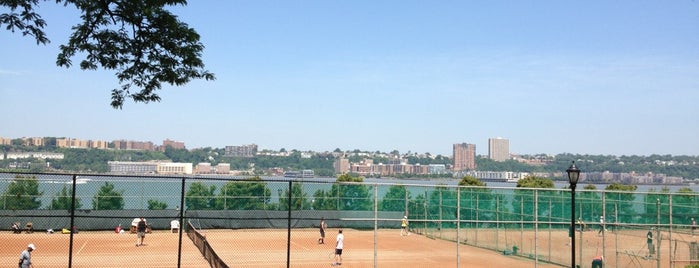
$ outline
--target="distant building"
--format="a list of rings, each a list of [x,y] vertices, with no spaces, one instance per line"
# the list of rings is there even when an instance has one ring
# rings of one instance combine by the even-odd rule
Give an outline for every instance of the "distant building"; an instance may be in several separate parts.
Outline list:
[[[212,173],[212,167],[210,163],[198,163],[195,167],[194,173],[199,174],[207,174]]]
[[[68,138],[59,138],[57,139],[56,140],[56,146],[60,148],[89,148],[89,142],[88,140],[84,140]]]
[[[155,145],[151,142],[132,141],[120,140],[115,140],[113,141],[114,147],[114,149],[119,150],[139,150],[154,151],[155,149]]]
[[[210,163],[202,162],[204,163],[199,163],[195,166],[194,173],[197,174],[229,174],[230,172],[230,164],[228,163],[220,163],[217,165],[212,167],[211,163]]]
[[[510,159],[509,152],[509,140],[503,138],[497,137],[499,138],[490,138],[488,141],[488,155],[490,159],[500,162],[505,161]]]
[[[219,164],[213,167],[215,173],[218,174],[229,174],[230,172],[230,164],[228,163],[219,163]]]
[[[427,166],[429,167],[428,172],[430,174],[443,174],[447,173],[446,166],[443,164],[431,164]]]
[[[249,144],[251,145],[233,146],[226,146],[225,148],[225,152],[224,156],[229,157],[253,157],[257,154],[258,146],[255,144]]]
[[[148,161],[150,162],[135,162],[113,161],[108,161],[109,172],[113,173],[124,174],[153,174],[157,171],[158,162]]]
[[[472,170],[476,169],[476,161],[475,163],[476,155],[476,144],[460,143],[462,144],[453,144],[453,159],[454,163],[453,170],[456,171],[468,170]]]
[[[28,158],[45,159],[64,159],[64,155],[63,153],[41,152],[8,152],[7,155],[7,159],[24,159]]]
[[[350,164],[349,159],[343,156],[341,157],[336,158],[333,164],[334,168],[336,174],[344,174],[349,172],[350,168]]]
[[[459,177],[466,176],[470,176],[482,181],[486,182],[490,181],[495,182],[515,182],[526,177],[530,175],[530,173],[524,172],[497,171],[477,171],[473,170],[458,174]]]
[[[106,141],[98,140],[89,140],[89,148],[100,149],[108,149],[109,145],[110,144]]]
[[[23,145],[28,146],[44,146],[44,138],[42,137],[33,137],[29,138],[22,138],[23,144]]]
[[[8,138],[0,137],[0,145],[11,145],[12,143],[12,139],[10,138]]]
[[[186,149],[185,147],[185,143],[183,142],[178,141],[174,141],[167,139],[165,141],[164,139],[161,149],[161,151],[164,151],[167,146],[169,146],[173,148],[174,149]]]
[[[192,165],[191,163],[181,163],[163,162],[158,163],[158,164],[156,168],[156,172],[159,174],[193,174],[193,170]]]
[[[313,170],[302,170],[300,171],[288,171],[284,172],[284,177],[291,178],[311,178],[315,177],[314,172]]]

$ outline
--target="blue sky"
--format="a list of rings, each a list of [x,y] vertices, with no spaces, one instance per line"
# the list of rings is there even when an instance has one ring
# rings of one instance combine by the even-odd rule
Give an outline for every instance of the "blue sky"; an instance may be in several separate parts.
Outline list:
[[[110,107],[110,90],[119,86],[111,71],[82,71],[77,67],[61,68],[54,65],[59,45],[65,43],[79,13],[51,2],[41,2],[51,44],[38,47],[33,39],[0,30],[0,136],[9,138],[47,136],[108,140],[122,139],[161,142],[165,139],[183,141],[188,148],[256,144],[262,149],[335,150],[399,151],[451,155],[452,143],[476,143],[478,154],[487,154],[487,138],[502,137],[509,139],[511,152],[523,154],[564,153],[618,155],[699,155],[699,2],[687,0],[669,1],[232,1],[201,1],[172,9],[202,36],[206,68],[217,75],[216,81],[196,81],[181,87],[166,86],[160,93],[162,102],[146,104],[127,102],[121,111]]]

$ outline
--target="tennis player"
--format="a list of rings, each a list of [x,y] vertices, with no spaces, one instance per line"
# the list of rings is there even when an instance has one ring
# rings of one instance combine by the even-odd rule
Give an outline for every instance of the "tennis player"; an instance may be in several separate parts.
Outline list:
[[[336,237],[335,257],[335,264],[334,262],[332,266],[341,265],[342,261],[342,257],[344,237],[342,229],[339,229],[338,234]]]

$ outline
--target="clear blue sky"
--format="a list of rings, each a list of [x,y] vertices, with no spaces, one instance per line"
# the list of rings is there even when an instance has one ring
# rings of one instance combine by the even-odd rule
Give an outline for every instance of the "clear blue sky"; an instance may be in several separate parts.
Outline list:
[[[174,10],[203,36],[205,68],[217,74],[216,81],[196,81],[181,87],[167,87],[160,91],[162,102],[146,104],[127,102],[122,111],[110,108],[110,90],[119,86],[112,72],[60,68],[54,65],[59,45],[64,43],[79,14],[50,1],[42,3],[51,45],[38,47],[33,39],[0,29],[0,136],[9,138],[47,136],[105,140],[126,139],[161,143],[165,138],[184,142],[188,148],[215,147],[256,143],[262,149],[335,150],[400,151],[451,155],[452,143],[476,143],[478,154],[487,154],[487,138],[500,137],[510,139],[510,151],[519,154],[566,153],[618,155],[699,155],[699,2],[688,0],[666,1],[235,1],[196,1]]]

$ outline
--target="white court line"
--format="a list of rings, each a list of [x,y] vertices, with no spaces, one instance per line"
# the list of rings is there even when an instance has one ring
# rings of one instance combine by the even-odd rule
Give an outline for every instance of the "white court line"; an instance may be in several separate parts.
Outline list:
[[[87,243],[88,242],[84,242],[82,246],[80,248],[76,254],[76,255],[80,254],[80,253],[85,247]]]

